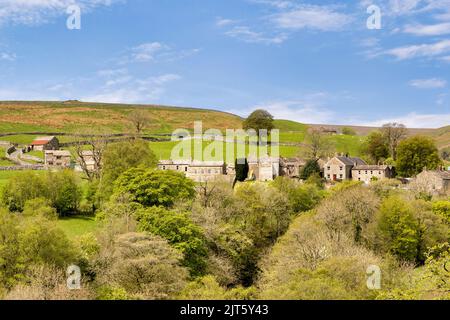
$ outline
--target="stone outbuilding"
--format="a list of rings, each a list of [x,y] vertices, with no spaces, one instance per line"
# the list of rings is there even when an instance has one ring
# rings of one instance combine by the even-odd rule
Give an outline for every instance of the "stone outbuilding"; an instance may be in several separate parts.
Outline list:
[[[58,150],[59,148],[59,140],[54,136],[51,136],[47,137],[41,137],[37,138],[32,142],[30,146],[32,150],[42,151],[49,150]]]
[[[306,165],[305,161],[299,158],[281,158],[280,161],[280,174],[281,176],[285,176],[291,178],[299,178],[301,173],[302,168]]]
[[[45,165],[50,166],[52,166],[64,168],[69,168],[71,165],[71,154],[69,151],[63,150],[46,150],[45,153]]]
[[[420,191],[435,195],[450,195],[450,171],[425,170],[416,176],[415,180],[411,183],[411,187],[416,189]]]

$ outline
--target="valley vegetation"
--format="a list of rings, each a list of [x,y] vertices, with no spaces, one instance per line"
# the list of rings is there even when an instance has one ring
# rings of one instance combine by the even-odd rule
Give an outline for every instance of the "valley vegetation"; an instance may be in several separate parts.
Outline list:
[[[270,183],[250,182],[237,182],[234,190],[229,180],[222,179],[196,185],[181,173],[155,170],[156,159],[147,144],[137,140],[108,145],[103,154],[104,166],[98,179],[87,180],[70,171],[18,174],[8,180],[1,191],[0,228],[0,294],[3,299],[89,299],[112,300],[137,299],[450,299],[450,285],[448,267],[450,263],[450,198],[426,196],[413,190],[404,190],[397,180],[375,181],[369,187],[356,182],[342,182],[326,190],[321,179],[313,173],[304,181],[280,177]],[[74,214],[93,217],[98,228],[71,238],[59,227],[59,221]],[[79,266],[82,273],[81,290],[68,290],[66,269],[70,264]],[[373,264],[381,268],[381,289],[368,290],[366,269]],[[402,145],[407,148],[408,144],[401,142],[398,151],[398,162],[402,156]],[[122,156],[130,148],[139,151]]]

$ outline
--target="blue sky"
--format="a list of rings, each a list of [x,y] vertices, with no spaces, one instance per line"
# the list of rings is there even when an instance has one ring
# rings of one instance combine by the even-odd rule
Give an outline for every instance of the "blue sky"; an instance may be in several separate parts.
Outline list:
[[[289,0],[0,0],[0,100],[57,100],[76,99],[87,101],[160,104],[209,108],[232,112],[244,116],[257,108],[268,109],[275,117],[309,123],[380,125],[388,121],[398,121],[413,127],[438,127],[450,124],[450,0],[307,1]],[[70,30],[66,27],[67,7],[74,4],[81,6],[81,30]],[[381,9],[381,30],[368,30],[366,23],[369,15],[366,10],[373,3]]]

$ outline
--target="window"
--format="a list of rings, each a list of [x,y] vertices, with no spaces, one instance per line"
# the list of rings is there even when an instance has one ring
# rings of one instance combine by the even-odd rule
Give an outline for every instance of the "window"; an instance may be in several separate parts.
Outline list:
[[[163,170],[166,170],[166,166],[163,166]]]
[[[328,173],[327,178],[331,178],[330,173],[329,175]]]
[[[341,165],[340,168],[341,172],[343,169],[343,167]]]
[[[331,170],[331,167],[329,166],[328,165],[327,170]]]
[[[361,178],[358,178],[358,181],[361,181]]]
[[[366,169],[365,174],[368,174],[368,171]]]
[[[381,173],[383,172],[379,171],[379,175],[383,174]]]
[[[340,174],[340,179],[343,179],[343,174]]]
[[[188,167],[185,167],[185,172],[189,171],[188,170]]]
[[[371,171],[371,175],[373,175],[373,171]]]
[[[179,170],[179,166],[176,166],[176,170]]]
[[[358,174],[361,174],[361,171],[358,171]]]

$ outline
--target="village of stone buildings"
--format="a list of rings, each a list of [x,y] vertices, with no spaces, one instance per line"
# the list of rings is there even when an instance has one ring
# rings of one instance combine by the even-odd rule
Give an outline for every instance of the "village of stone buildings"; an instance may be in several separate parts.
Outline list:
[[[30,145],[20,151],[11,145],[7,150],[7,157],[18,166],[11,167],[0,167],[0,170],[10,170],[27,169],[44,170],[71,169],[80,172],[84,170],[95,171],[98,165],[93,151],[82,151],[74,158],[69,150],[61,150],[61,145],[55,136],[37,137]],[[336,155],[331,157],[317,159],[320,170],[320,177],[326,182],[326,186],[331,186],[338,182],[347,181],[359,181],[367,185],[374,181],[396,178],[394,166],[381,164],[375,165],[366,163],[362,158],[345,155]],[[226,163],[222,161],[170,160],[160,160],[157,166],[158,170],[171,170],[183,173],[189,178],[198,183],[203,183],[222,177],[233,181],[236,175],[235,164]],[[271,157],[267,156],[257,157],[248,156],[247,160],[249,172],[247,181],[272,181],[280,176],[288,177],[294,179],[300,179],[302,170],[306,164],[306,160],[299,158],[293,158]],[[450,194],[450,171],[443,168],[439,170],[429,170],[425,169],[415,177],[408,179],[400,179],[407,189],[410,184],[418,185],[428,193],[439,195]],[[44,151],[44,160],[26,154],[31,151]]]

